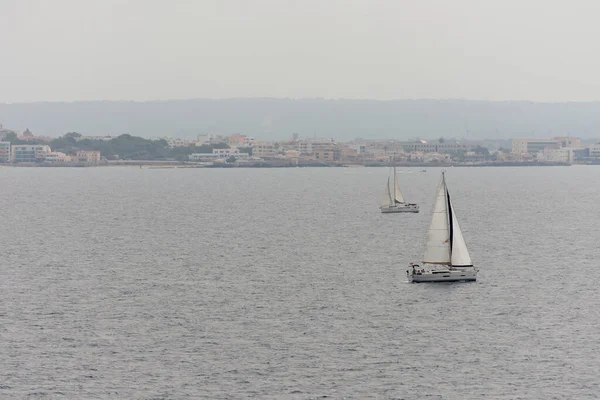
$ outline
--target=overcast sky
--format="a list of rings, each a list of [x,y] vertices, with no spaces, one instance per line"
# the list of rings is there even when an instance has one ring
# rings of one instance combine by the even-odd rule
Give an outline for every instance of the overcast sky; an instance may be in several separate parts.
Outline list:
[[[494,100],[574,101],[600,100],[600,54],[597,47],[600,34],[600,0],[198,0],[0,0],[0,102],[100,100],[157,100],[183,98],[280,97],[368,98],[372,99],[455,98]]]

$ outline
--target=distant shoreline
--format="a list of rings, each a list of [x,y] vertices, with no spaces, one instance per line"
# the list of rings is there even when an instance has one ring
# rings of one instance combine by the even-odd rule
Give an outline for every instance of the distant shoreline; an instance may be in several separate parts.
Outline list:
[[[36,164],[0,164],[0,168],[4,167],[9,168],[72,168],[121,167],[151,169],[197,168],[313,168],[374,168],[389,167],[388,163],[374,164],[348,164],[340,163],[336,164],[314,163],[302,163],[297,164],[288,162],[284,163],[271,162],[251,163],[231,163],[203,164],[186,163],[163,161],[128,160],[110,164],[90,165],[56,165],[44,163]],[[396,163],[396,166],[402,168],[433,168],[440,167],[444,168],[453,167],[536,167],[569,166],[573,165],[569,163],[555,162],[489,162],[485,163],[475,163],[471,164],[461,163],[430,164],[424,163]],[[575,164],[576,165],[600,165],[600,164]]]

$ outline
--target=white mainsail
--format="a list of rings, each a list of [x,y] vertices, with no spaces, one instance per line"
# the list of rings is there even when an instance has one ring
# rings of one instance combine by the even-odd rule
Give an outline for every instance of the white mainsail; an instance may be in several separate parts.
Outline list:
[[[427,235],[426,248],[423,262],[433,264],[442,264],[460,267],[472,266],[472,262],[453,207],[447,187],[444,174],[442,174],[442,180],[438,189],[433,212],[431,224]]]
[[[388,178],[387,184],[386,186],[386,190],[381,202],[381,205],[384,206],[389,206],[394,204],[390,190],[389,177]]]
[[[450,199],[448,202],[450,207],[451,213],[452,240],[451,261],[451,266],[472,266],[472,262],[463,236],[455,213],[454,208]]]
[[[428,231],[425,248],[423,263],[449,265],[451,262],[450,235],[447,205],[447,199],[446,195],[447,191],[445,179],[442,175],[442,180],[438,188],[433,211],[432,220]]]
[[[395,192],[394,197],[395,195],[395,201],[399,203],[405,203],[405,201],[400,190],[400,188],[398,182],[396,171],[396,167],[394,165],[394,184]]]

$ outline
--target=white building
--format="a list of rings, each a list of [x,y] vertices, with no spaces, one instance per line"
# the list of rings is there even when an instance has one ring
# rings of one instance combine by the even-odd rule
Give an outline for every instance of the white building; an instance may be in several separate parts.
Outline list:
[[[574,137],[556,137],[549,139],[512,139],[512,153],[517,154],[536,154],[544,151],[545,148],[555,149],[560,148],[581,148],[581,144],[579,139]]]
[[[213,149],[213,153],[194,153],[189,155],[188,157],[190,161],[205,161],[226,160],[233,156],[236,160],[246,160],[250,158],[250,155],[247,153],[242,153],[237,149]]]
[[[84,136],[76,137],[75,140],[76,141],[78,142],[83,140],[102,141],[109,141],[115,138],[109,135],[107,136]]]
[[[301,154],[312,154],[316,150],[327,147],[330,147],[336,143],[333,139],[323,138],[313,138],[311,139],[306,139],[300,140],[296,143],[297,145],[297,151]]]
[[[68,163],[72,161],[72,157],[65,154],[66,153],[58,152],[50,152],[45,154],[45,161],[51,163]]]
[[[51,148],[47,145],[13,145],[12,148],[12,156],[14,162],[26,162],[30,163],[35,162],[39,160],[44,160],[46,154],[51,152]]]
[[[468,144],[463,144],[449,139],[448,141],[440,139],[439,140],[433,141],[420,140],[411,142],[399,142],[393,143],[393,142],[385,144],[385,146],[389,152],[398,152],[403,150],[405,152],[440,153],[445,154],[460,151],[468,151],[472,147]]]
[[[573,162],[574,152],[572,148],[561,148],[555,149],[549,148],[545,148],[544,150],[537,153],[537,161],[558,162],[562,162],[569,163]]]

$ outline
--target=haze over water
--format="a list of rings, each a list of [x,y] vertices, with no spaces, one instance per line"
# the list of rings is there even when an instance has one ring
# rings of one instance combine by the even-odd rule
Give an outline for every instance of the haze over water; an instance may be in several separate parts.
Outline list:
[[[600,342],[597,280],[600,227],[597,221],[598,167],[449,168],[446,175],[457,214],[474,263],[481,269],[476,283],[452,284],[407,284],[405,271],[409,262],[420,261],[439,170],[400,169],[399,179],[406,198],[421,205],[417,215],[382,215],[377,208],[389,172],[385,168],[269,169],[0,168],[2,262],[0,266],[0,362],[3,367],[0,398],[240,399],[244,398],[283,399],[345,398],[354,399],[583,399],[600,397],[598,347]]]

